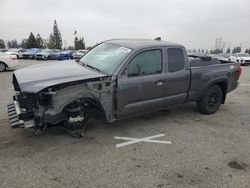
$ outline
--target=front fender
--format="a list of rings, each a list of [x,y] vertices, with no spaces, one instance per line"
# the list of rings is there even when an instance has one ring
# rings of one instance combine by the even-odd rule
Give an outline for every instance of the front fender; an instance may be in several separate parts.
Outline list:
[[[45,114],[50,116],[54,116],[62,112],[65,107],[71,103],[77,100],[85,99],[86,98],[91,99],[94,101],[98,101],[98,102],[103,110],[108,121],[112,118],[112,106],[113,102],[112,93],[112,85],[106,87],[106,88],[102,87],[102,91],[95,87],[97,86],[95,85],[101,84],[105,85],[106,82],[92,82],[88,83],[85,83],[67,87],[52,93],[51,96],[51,103],[50,107],[46,110]]]

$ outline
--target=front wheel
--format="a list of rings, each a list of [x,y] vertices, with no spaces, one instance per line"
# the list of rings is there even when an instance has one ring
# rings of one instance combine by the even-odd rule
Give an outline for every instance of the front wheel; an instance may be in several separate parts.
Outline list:
[[[4,63],[0,62],[0,72],[2,72],[6,70],[6,65]]]
[[[205,94],[201,100],[197,102],[197,106],[200,112],[204,114],[212,114],[216,112],[219,108],[222,102],[223,95],[222,92],[221,88],[217,85],[213,85],[215,86],[212,86],[207,90]]]

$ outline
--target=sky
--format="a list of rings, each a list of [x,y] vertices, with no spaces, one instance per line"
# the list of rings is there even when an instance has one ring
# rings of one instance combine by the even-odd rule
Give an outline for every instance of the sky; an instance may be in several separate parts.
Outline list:
[[[242,46],[242,48],[250,48],[250,0],[0,0],[1,13],[0,20],[0,38],[5,41],[15,39],[19,41],[28,37],[30,31],[35,34],[39,33],[43,38],[47,38],[52,31],[53,21],[57,20],[58,25],[62,35],[64,46],[73,45],[74,35],[75,29],[78,36],[83,36],[87,46],[93,45],[102,41],[115,38],[144,38],[153,39],[160,36],[164,40],[175,42],[185,45],[189,49],[199,49],[197,48],[212,49],[215,47],[215,39],[222,37],[222,43],[225,42],[225,48],[237,46]]]

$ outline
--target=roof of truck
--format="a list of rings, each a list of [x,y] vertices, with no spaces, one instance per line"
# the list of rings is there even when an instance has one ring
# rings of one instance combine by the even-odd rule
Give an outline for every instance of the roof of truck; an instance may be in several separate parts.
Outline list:
[[[183,47],[183,45],[177,44],[172,42],[159,40],[145,39],[113,39],[105,41],[105,42],[122,46],[133,49],[143,48],[152,47],[168,46],[175,47]]]

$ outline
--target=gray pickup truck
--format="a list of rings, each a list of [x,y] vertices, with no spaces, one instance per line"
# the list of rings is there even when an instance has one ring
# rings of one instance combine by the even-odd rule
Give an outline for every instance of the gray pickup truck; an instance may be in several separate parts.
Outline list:
[[[79,137],[83,135],[86,126],[90,124],[90,120],[94,118],[106,120],[108,122],[112,122],[116,120],[172,107],[189,102],[197,102],[198,109],[205,114],[211,114],[216,112],[225,101],[227,93],[233,90],[237,87],[241,71],[239,64],[230,62],[225,62],[221,63],[218,59],[214,59],[210,57],[193,55],[189,57],[184,46],[169,42],[154,40],[133,40],[117,39],[103,42],[83,56],[79,62],[60,62],[36,65],[15,71],[13,75],[13,83],[15,94],[13,98],[14,102],[8,106],[8,111],[11,127],[16,128],[32,128],[38,134],[42,132],[48,127],[55,125],[63,125],[65,129],[73,136]]]

